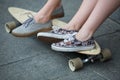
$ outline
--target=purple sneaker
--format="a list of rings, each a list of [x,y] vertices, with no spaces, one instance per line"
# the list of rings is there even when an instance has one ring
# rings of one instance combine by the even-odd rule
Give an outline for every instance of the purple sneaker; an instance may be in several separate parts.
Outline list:
[[[95,46],[94,38],[93,37],[86,41],[80,42],[82,41],[78,41],[75,37],[75,33],[74,35],[68,38],[63,40],[63,41],[57,43],[53,43],[51,46],[52,49],[56,51],[69,52],[73,52],[83,50],[89,50],[94,48]]]

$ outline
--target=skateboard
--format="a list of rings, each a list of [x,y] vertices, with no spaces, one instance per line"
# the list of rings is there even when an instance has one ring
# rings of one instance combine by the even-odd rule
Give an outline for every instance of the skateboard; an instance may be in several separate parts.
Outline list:
[[[108,49],[101,49],[101,48],[97,42],[96,40],[95,42],[95,48],[90,50],[78,51],[77,52],[77,53],[82,54],[88,56],[84,59],[81,59],[80,57],[72,59],[71,59],[68,61],[69,69],[70,67],[71,71],[75,71],[83,67],[84,64],[90,62],[94,62],[98,60],[101,60],[99,61],[103,62],[110,59],[111,57],[111,51]],[[13,21],[11,22],[7,22],[5,25],[6,32],[11,33],[11,31],[15,28],[20,25],[26,20],[30,17],[35,15],[36,13],[36,12],[20,8],[14,7],[9,7],[8,10],[11,15],[17,20],[17,23]],[[66,23],[66,22],[61,21],[57,19],[53,19],[52,22],[53,27],[51,27],[48,29],[44,29],[44,31],[49,31],[53,29],[54,28],[56,28],[64,26]],[[51,39],[47,38],[47,42],[48,41]],[[54,41],[55,43],[55,40]]]
[[[68,61],[69,67],[71,70],[71,71],[75,71],[81,68],[82,68],[85,63],[92,62],[92,63],[99,60],[99,61],[103,62],[108,60],[111,59],[112,55],[110,50],[108,48],[102,49],[101,48],[99,44],[98,45],[97,41],[95,41],[95,48],[90,50],[77,51],[77,53],[82,54],[88,56],[84,59],[83,59],[79,57],[72,59],[71,59]],[[52,25],[53,23],[53,28],[57,28],[65,25],[66,23],[62,21],[55,19],[54,21],[53,19]]]

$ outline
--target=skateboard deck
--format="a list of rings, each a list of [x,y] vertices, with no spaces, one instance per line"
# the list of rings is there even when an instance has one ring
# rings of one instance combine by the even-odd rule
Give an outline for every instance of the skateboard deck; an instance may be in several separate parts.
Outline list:
[[[9,7],[8,10],[11,15],[18,21],[21,23],[25,22],[28,18],[33,16],[37,13],[36,12],[29,10],[24,9],[15,7]]]
[[[101,48],[97,42],[95,40],[95,48],[90,50],[79,51],[76,53],[83,54],[90,56],[84,60],[82,60],[79,58],[69,60],[69,66],[72,71],[74,71],[82,67],[83,65],[83,63],[85,63],[89,61],[91,61],[95,59],[96,59],[96,57],[101,59],[101,61],[104,61],[110,58],[111,56],[111,54],[109,50],[108,49],[103,51],[101,49]],[[19,22],[17,24],[14,22],[10,22],[6,23],[5,28],[8,33],[10,33],[13,29],[17,27],[17,25],[20,25],[21,24],[25,21],[30,17],[35,15],[36,13],[36,12],[29,10],[24,9],[15,7],[9,7],[8,9],[9,13]],[[52,25],[55,27],[50,27],[49,29],[43,30],[45,31],[49,31],[53,28],[55,28],[62,27],[68,23],[61,21],[57,19],[53,19],[52,21]],[[100,56],[101,52],[103,53],[102,56],[101,54]],[[48,38],[50,40],[48,37],[47,40],[48,42]]]

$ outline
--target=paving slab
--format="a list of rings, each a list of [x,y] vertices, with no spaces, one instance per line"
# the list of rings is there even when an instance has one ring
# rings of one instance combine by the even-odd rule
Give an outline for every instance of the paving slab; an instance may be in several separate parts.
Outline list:
[[[110,18],[120,24],[120,8],[118,8],[110,17]]]
[[[0,15],[1,13],[0,20],[0,26],[1,24],[0,31],[0,37],[1,35],[0,42],[0,80],[120,80],[120,54],[120,46],[119,48],[120,42],[120,24],[110,18],[107,19],[100,27],[96,32],[94,35],[95,38],[101,46],[103,48],[108,48],[111,50],[112,54],[112,59],[106,62],[102,63],[98,61],[99,62],[85,64],[84,68],[78,71],[74,72],[70,71],[69,67],[68,66],[68,62],[69,58],[73,58],[78,56],[78,54],[74,53],[64,53],[58,52],[51,50],[50,45],[42,42],[38,40],[35,36],[27,38],[23,38],[15,37],[5,32],[4,26],[5,22],[13,20],[7,10],[8,7],[13,6],[19,7],[35,11],[38,11],[44,5],[47,0],[16,0],[0,0]],[[82,1],[83,0],[68,0],[63,0],[63,4],[65,11],[66,16],[63,18],[60,19],[67,22],[70,20],[77,10]]]

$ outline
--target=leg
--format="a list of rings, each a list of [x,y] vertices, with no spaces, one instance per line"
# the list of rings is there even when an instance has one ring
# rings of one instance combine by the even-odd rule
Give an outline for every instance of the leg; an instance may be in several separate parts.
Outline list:
[[[51,46],[53,50],[66,52],[70,52],[82,50],[86,50],[93,49],[95,46],[94,40],[95,39],[91,38],[94,33],[99,26],[103,23],[106,18],[120,6],[120,0],[98,0],[98,1],[96,5],[86,21],[79,31],[79,32],[74,34],[68,38],[63,40],[63,41],[57,43],[53,43]],[[77,20],[77,19],[78,18],[74,19]],[[78,14],[80,14],[79,12]]]
[[[83,0],[83,1],[79,9],[75,15],[69,23],[65,26],[66,28],[67,29],[72,30],[76,30],[80,29],[80,28],[85,22],[94,8],[98,0]]]
[[[98,0],[98,1],[94,9],[89,17],[85,23],[79,31],[77,35],[76,36],[77,39],[81,41],[85,41],[89,39],[90,37],[91,39],[91,37],[99,26],[103,23],[106,18],[120,6],[120,0]]]
[[[14,36],[21,37],[26,37],[31,36],[46,28],[49,28],[51,25],[51,21],[49,20],[56,18],[65,16],[64,15],[63,9],[61,5],[61,0],[48,0],[48,1],[42,9],[33,17],[28,18],[24,23],[12,31],[12,33]]]
[[[40,31],[40,34],[39,32],[37,36],[44,36],[48,37],[61,38],[59,39],[63,38],[61,39],[67,38],[67,36],[70,32],[70,34],[74,32],[74,31],[78,31],[85,22],[94,8],[98,0],[83,0],[83,1],[80,8],[79,9],[75,15],[69,23],[63,27],[65,29],[52,30],[50,35],[50,33],[43,32],[42,34]]]
[[[34,16],[35,21],[38,23],[45,23],[50,20],[50,17],[52,13],[56,8],[60,6],[61,2],[61,0],[48,0],[47,2],[42,9],[40,9],[38,13]]]

